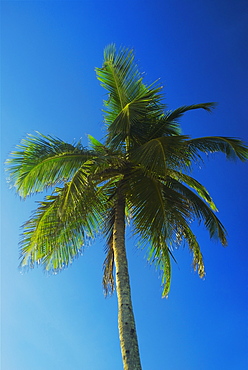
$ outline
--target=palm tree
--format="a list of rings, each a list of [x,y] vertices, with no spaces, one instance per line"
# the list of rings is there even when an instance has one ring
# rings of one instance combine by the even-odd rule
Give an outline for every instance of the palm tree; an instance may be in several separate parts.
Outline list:
[[[122,49],[117,52],[113,44],[105,48],[103,67],[96,69],[97,77],[108,93],[104,112],[106,128],[106,135],[102,143],[89,135],[90,148],[84,148],[81,143],[68,144],[57,138],[40,134],[30,135],[20,144],[7,161],[10,181],[22,198],[49,188],[53,189],[51,195],[45,197],[31,217],[25,224],[21,240],[21,266],[31,267],[40,263],[46,271],[56,272],[71,264],[82,252],[83,245],[100,233],[106,237],[106,258],[104,262],[103,287],[106,295],[113,293],[116,285],[118,304],[118,325],[124,369],[129,370],[141,369],[141,365],[131,297],[125,242],[125,229],[127,224],[146,246],[149,252],[148,259],[159,267],[162,273],[163,296],[167,296],[170,288],[171,278],[171,259],[173,259],[173,246],[186,242],[193,256],[193,266],[201,278],[205,274],[202,254],[195,235],[191,228],[191,222],[195,219],[202,220],[211,237],[216,237],[225,246],[227,242],[225,229],[215,214],[216,207],[206,188],[190,175],[193,164],[202,159],[202,155],[215,152],[223,152],[228,159],[238,158],[244,162],[248,157],[248,148],[238,139],[222,137],[191,138],[181,134],[179,118],[189,110],[202,109],[210,112],[215,103],[206,103],[180,107],[173,111],[166,110],[162,100],[161,88],[155,84],[149,86],[145,84],[136,64],[132,50]]]

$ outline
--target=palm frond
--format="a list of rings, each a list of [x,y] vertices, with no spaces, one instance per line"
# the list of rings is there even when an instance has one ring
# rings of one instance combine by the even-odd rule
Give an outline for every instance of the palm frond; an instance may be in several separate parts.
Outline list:
[[[190,211],[187,200],[182,194],[176,192],[171,188],[165,188],[164,184],[157,180],[144,174],[144,172],[140,170],[134,170],[130,175],[129,183],[126,189],[126,194],[127,200],[130,205],[130,212],[135,230],[139,234],[145,239],[146,238],[150,239],[151,235],[156,234],[160,235],[163,239],[170,238],[172,231],[170,224],[172,215],[185,218],[190,217]]]
[[[172,248],[180,244],[185,240],[193,254],[193,266],[195,271],[198,271],[199,276],[203,277],[205,273],[202,254],[196,238],[189,225],[196,218],[203,221],[211,237],[217,237],[221,241],[223,245],[226,245],[226,233],[224,227],[212,211],[202,199],[180,182],[184,180],[184,182],[189,184],[194,190],[198,191],[200,196],[214,206],[208,192],[200,183],[188,176],[182,174],[180,181],[170,177],[166,183],[150,178],[141,171],[137,170],[137,179],[135,180],[134,173],[130,174],[130,193],[127,191],[128,204],[130,208],[134,228],[141,238],[150,245],[150,260],[160,267],[162,272],[162,282],[164,285],[163,297],[168,294],[170,283],[170,258],[174,258],[168,246],[168,242]]]
[[[171,263],[170,259],[172,254],[171,253],[165,241],[160,237],[153,238],[155,237],[152,238],[151,246],[149,252],[148,261],[152,263],[161,270],[162,277],[161,279],[162,283],[163,290],[162,294],[162,298],[167,297],[170,290],[171,282]]]
[[[180,107],[172,111],[170,110],[165,111],[161,117],[159,117],[152,123],[147,141],[155,138],[163,137],[161,136],[181,135],[181,130],[179,122],[179,118],[186,112],[190,110],[199,109],[203,109],[209,112],[215,107],[216,103],[201,103],[203,104],[198,104]]]
[[[103,280],[102,280],[104,291],[105,297],[112,294],[114,290],[114,278],[113,274],[114,266],[114,262],[113,239],[113,232],[115,217],[115,208],[111,207],[105,215],[104,227],[103,231],[107,241],[105,249],[106,257],[104,261],[103,268]]]
[[[153,85],[147,86],[143,83],[143,78],[135,62],[133,51],[124,48],[117,52],[114,44],[105,48],[103,68],[96,68],[97,77],[100,81],[102,86],[108,91],[108,100],[104,102],[105,106],[105,120],[108,125],[108,132],[107,143],[113,147],[119,148],[126,140],[126,146],[131,146],[128,142],[130,135],[131,127],[138,124],[148,115],[161,115],[163,106],[161,102],[162,97],[160,93],[161,88]]]
[[[122,143],[129,141],[127,146],[127,150],[135,144],[139,144],[145,133],[149,128],[151,120],[154,120],[162,115],[162,104],[158,101],[161,99],[159,93],[161,87],[153,88],[150,87],[145,89],[140,94],[122,108],[118,114],[108,127],[108,133],[107,144],[115,148],[120,147]]]
[[[80,169],[73,177],[69,182],[65,183],[60,195],[60,205],[58,209],[60,217],[63,220],[71,216],[76,217],[83,220],[84,227],[90,230],[95,230],[95,225],[96,219],[100,219],[106,208],[106,199],[105,190],[104,186],[100,187],[95,185],[89,178],[86,166],[86,172],[83,166]]]
[[[85,233],[82,223],[77,222],[73,219],[67,220],[67,222],[62,222],[59,216],[58,207],[58,202],[56,197],[48,197],[45,202],[41,202],[36,212],[32,216],[29,221],[25,223],[21,243],[21,261],[20,265],[32,267],[36,264],[40,264],[44,266],[45,270],[56,272],[68,266],[74,259],[76,257],[81,254],[84,243]]]
[[[205,200],[213,211],[217,211],[217,208],[210,195],[206,188],[200,183],[195,179],[190,176],[178,171],[172,170],[168,170],[167,172],[169,177],[170,177],[178,181],[183,182],[190,187],[195,190],[200,197]]]
[[[200,152],[209,153],[222,152],[226,155],[228,159],[238,159],[245,161],[248,157],[248,148],[241,140],[237,139],[221,137],[210,137],[194,139],[190,139],[186,136],[182,135],[178,135],[174,136],[166,136],[152,139],[131,152],[131,157],[133,161],[146,169],[149,173],[153,173],[160,176],[166,175],[166,171],[172,169],[178,170],[183,169],[190,169],[193,162],[197,162],[202,159]]]
[[[75,145],[68,144],[59,139],[39,134],[37,136],[29,135],[26,139],[25,138],[17,148],[18,150],[11,153],[11,158],[6,161],[7,165],[7,171],[9,175],[9,180],[16,189],[20,196],[25,197],[33,193],[42,191],[46,188],[68,180],[80,167],[83,163],[93,156],[92,152],[82,147],[80,143],[74,146]]]
[[[106,146],[105,146],[99,141],[91,135],[87,134],[89,141],[89,146],[92,147],[93,150],[97,151],[101,150],[99,151],[105,151],[106,153],[107,149]]]
[[[206,103],[203,103],[185,106],[182,106],[172,111],[167,111],[165,116],[167,121],[170,122],[172,122],[179,119],[182,115],[188,111],[198,109],[203,109],[209,112],[210,112],[216,107],[216,103],[214,102],[210,102]]]
[[[31,267],[37,263],[43,265],[46,270],[54,272],[61,270],[72,262],[74,258],[80,255],[86,240],[93,238],[96,232],[99,231],[99,226],[101,222],[101,217],[99,204],[103,205],[102,199],[97,197],[97,193],[92,198],[92,188],[84,188],[85,191],[80,193],[81,196],[71,204],[67,203],[66,210],[63,203],[74,198],[69,194],[68,187],[72,193],[74,188],[67,186],[62,189],[56,187],[54,195],[46,196],[45,200],[41,202],[36,212],[33,214],[28,222],[24,224],[24,229],[20,245],[21,247],[21,266],[29,265]]]
[[[156,102],[161,100],[161,96],[157,94],[160,89],[152,86],[153,85],[147,86],[143,83],[143,79],[142,75],[139,71],[134,55],[133,50],[122,48],[117,52],[114,43],[105,48],[104,55],[104,60],[102,68],[96,68],[97,77],[101,84],[109,93],[109,99],[106,103],[107,106],[111,106],[111,110],[120,112],[121,110],[131,102],[138,100],[145,100],[153,104]],[[153,96],[153,100],[151,100],[151,93],[153,90],[157,92]],[[113,118],[110,121],[111,124],[114,120]],[[150,94],[147,97],[146,94]]]
[[[199,276],[202,278],[205,276],[205,268],[202,254],[200,248],[200,246],[194,234],[190,228],[189,227],[185,227],[183,231],[184,238],[185,238],[193,255],[193,265],[194,271],[197,271]]]
[[[243,141],[236,138],[224,137],[205,137],[201,138],[197,138],[186,141],[187,149],[193,153],[197,153],[195,152],[201,151],[207,154],[210,153],[221,152],[225,154],[228,159],[239,159],[242,161],[246,161],[248,158],[248,147]]]
[[[96,68],[97,77],[103,87],[108,91],[109,97],[108,101],[105,101],[105,105],[107,109],[105,118],[107,123],[112,123],[121,110],[130,102],[130,98],[139,90],[139,86],[141,83],[141,79],[136,65],[134,62],[134,56],[132,50],[124,49],[120,50],[118,54],[116,51],[115,45],[112,44],[104,49],[104,62],[102,68]]]
[[[153,139],[147,142],[131,152],[130,156],[133,161],[143,167],[147,172],[156,174],[154,176],[162,175],[160,176],[165,176],[169,168],[178,169],[187,168],[190,162],[191,158],[191,154],[185,151],[185,146],[184,141],[189,138],[186,136],[179,135],[175,136],[160,137]]]
[[[223,245],[227,244],[226,236],[226,232],[224,227],[220,221],[214,213],[203,200],[192,191],[184,185],[178,181],[171,178],[167,180],[167,185],[165,185],[165,192],[167,187],[172,188],[176,192],[183,195],[187,199],[188,203],[189,210],[191,214],[199,220],[203,220],[204,224],[206,228],[209,232],[211,238],[215,237],[219,239]]]
[[[103,268],[103,277],[102,284],[103,282],[104,294],[106,298],[108,295],[112,295],[114,291],[115,284],[113,272],[114,272],[114,260],[113,241],[113,237],[111,237],[108,241],[108,245],[107,243],[108,248],[106,248],[106,257],[104,261]]]
[[[152,120],[149,129],[149,131],[147,130],[146,142],[153,139],[162,137],[163,136],[170,136],[181,135],[181,131],[180,124],[176,121],[172,119],[168,119],[169,115],[170,117],[170,112],[165,112],[165,113],[153,121]]]

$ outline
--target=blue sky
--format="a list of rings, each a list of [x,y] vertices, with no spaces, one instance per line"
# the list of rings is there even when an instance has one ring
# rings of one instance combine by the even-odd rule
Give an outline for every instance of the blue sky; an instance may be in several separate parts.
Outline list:
[[[248,6],[246,1],[195,0],[93,1],[1,1],[1,145],[2,165],[8,155],[26,134],[36,131],[57,136],[69,142],[81,138],[86,146],[88,133],[101,140],[104,134],[101,108],[105,93],[96,79],[94,69],[102,64],[104,47],[110,43],[134,48],[140,68],[145,72],[145,82],[150,83],[159,78],[164,88],[166,104],[170,110],[182,105],[213,101],[218,102],[218,106],[211,115],[203,111],[189,112],[182,120],[183,132],[193,137],[215,135],[238,137],[248,141],[247,119],[248,77]],[[191,257],[186,247],[174,252],[178,263],[173,265],[171,292],[168,299],[163,299],[158,272],[147,264],[144,251],[136,249],[132,234],[128,231],[127,244],[134,309],[143,370],[186,370],[245,369],[248,365],[247,351],[248,347],[247,242],[247,164],[228,162],[220,154],[207,159],[202,169],[197,169],[193,175],[209,189],[219,209],[219,217],[228,231],[228,247],[224,248],[210,239],[201,226],[194,226],[204,255],[207,274],[204,280],[198,278],[191,267]],[[2,210],[1,286],[2,296],[1,312],[2,316],[2,369],[7,370],[115,370],[122,369],[117,326],[117,305],[116,296],[104,300],[101,282],[104,256],[104,242],[100,239],[86,249],[84,255],[66,270],[55,276],[46,276],[40,268],[22,274],[18,269],[18,245],[20,228],[43,195],[22,201],[7,187],[3,164],[1,168]]]

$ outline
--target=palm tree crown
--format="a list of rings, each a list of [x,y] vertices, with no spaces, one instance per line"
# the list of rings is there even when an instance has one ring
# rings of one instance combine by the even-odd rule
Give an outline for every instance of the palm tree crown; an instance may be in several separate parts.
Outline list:
[[[114,263],[112,246],[114,218],[117,190],[120,189],[125,199],[125,216],[130,219],[133,229],[148,246],[150,259],[160,267],[163,273],[163,296],[168,295],[170,284],[170,260],[172,256],[173,245],[186,241],[193,254],[193,265],[202,278],[204,274],[204,265],[199,245],[190,226],[191,221],[195,219],[202,220],[210,235],[219,239],[226,246],[226,234],[223,226],[215,214],[216,207],[205,187],[189,175],[193,163],[202,158],[202,153],[223,152],[228,159],[238,158],[243,161],[247,159],[247,147],[238,139],[222,137],[208,137],[193,139],[181,134],[179,119],[186,111],[200,108],[210,111],[214,106],[214,102],[181,107],[173,111],[164,111],[165,106],[162,102],[161,86],[146,86],[135,62],[132,50],[122,49],[117,53],[114,44],[105,49],[103,67],[96,69],[97,77],[108,93],[104,113],[107,134],[102,144],[89,135],[90,148],[83,147],[81,143],[68,144],[59,139],[39,134],[29,135],[7,161],[10,180],[22,198],[50,187],[53,189],[52,195],[46,196],[28,222],[25,223],[21,243],[21,265],[33,267],[37,263],[54,272],[68,266],[81,252],[87,238],[93,238],[99,231],[105,234],[107,242],[104,276],[103,280],[105,291],[112,292],[114,287],[113,270]]]

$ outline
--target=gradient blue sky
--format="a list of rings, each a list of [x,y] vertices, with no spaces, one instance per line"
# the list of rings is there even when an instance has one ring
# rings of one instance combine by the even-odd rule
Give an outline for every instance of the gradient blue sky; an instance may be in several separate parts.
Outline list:
[[[2,162],[26,134],[36,131],[57,136],[69,142],[81,137],[86,146],[88,133],[100,139],[104,136],[101,107],[105,94],[95,77],[94,67],[101,67],[104,47],[111,42],[134,48],[141,70],[146,72],[146,82],[150,83],[159,78],[164,86],[168,108],[173,109],[181,105],[213,101],[220,103],[212,115],[202,111],[189,112],[182,120],[183,132],[195,136],[217,135],[240,137],[248,141],[247,119],[248,77],[248,6],[246,1],[203,0],[87,1],[1,1],[1,114]],[[178,263],[173,265],[172,288],[168,299],[161,299],[162,290],[157,272],[147,264],[144,251],[137,249],[129,231],[127,241],[133,300],[143,370],[189,370],[246,369],[248,365],[247,219],[247,164],[227,162],[223,156],[216,155],[208,159],[202,169],[196,169],[195,177],[208,188],[219,208],[219,216],[228,231],[228,248],[211,241],[202,227],[194,226],[204,254],[207,274],[203,281],[192,270],[191,257],[186,248],[174,252]],[[116,296],[104,300],[102,289],[103,240],[99,240],[85,250],[84,256],[74,262],[72,266],[56,276],[46,276],[40,268],[21,275],[18,269],[18,244],[20,227],[36,206],[35,201],[42,199],[42,195],[22,201],[8,187],[2,165],[1,169],[2,185],[2,308],[2,370],[117,370],[122,369],[117,326],[117,305]]]

